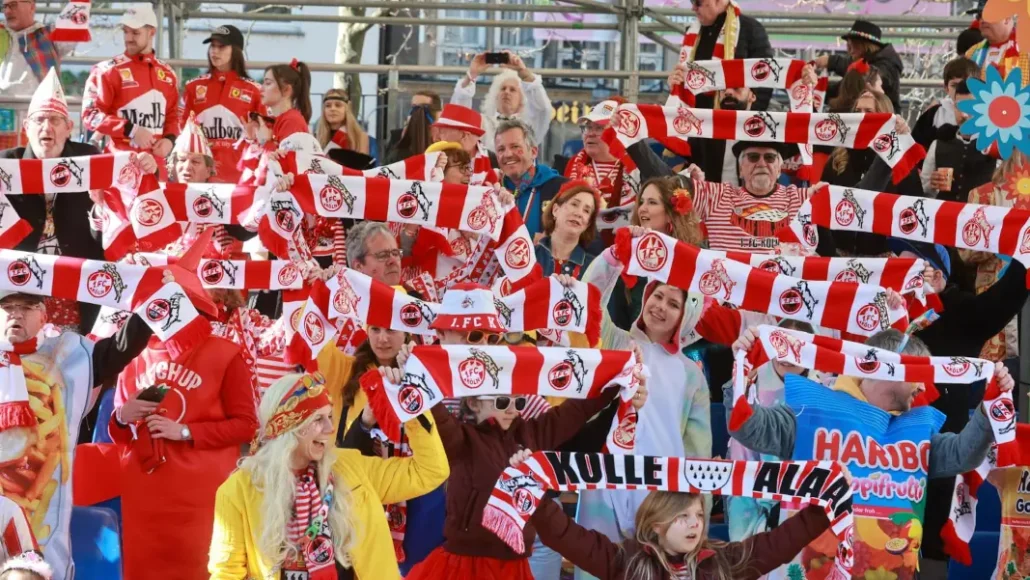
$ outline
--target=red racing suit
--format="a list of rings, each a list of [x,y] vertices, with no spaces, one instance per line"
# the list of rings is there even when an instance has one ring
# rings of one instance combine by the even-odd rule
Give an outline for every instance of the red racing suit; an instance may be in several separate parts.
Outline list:
[[[109,138],[106,151],[140,150],[131,143],[131,136],[137,126],[151,130],[157,138],[170,138],[173,143],[178,132],[178,85],[176,75],[170,67],[151,53],[130,56],[124,53],[94,66],[85,85],[82,112],[82,124],[85,129],[98,132]]]
[[[182,97],[183,107],[180,125],[185,124],[191,113],[195,114],[195,121],[202,129],[210,145],[215,163],[216,175],[210,181],[221,183],[237,183],[241,172],[237,166],[244,149],[233,148],[243,135],[245,125],[251,112],[265,114],[261,101],[260,86],[252,80],[240,78],[236,73],[230,71],[203,75],[186,83]]]

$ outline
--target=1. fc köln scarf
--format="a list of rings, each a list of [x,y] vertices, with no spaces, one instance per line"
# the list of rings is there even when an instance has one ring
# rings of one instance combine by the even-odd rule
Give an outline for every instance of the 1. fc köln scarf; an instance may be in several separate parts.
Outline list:
[[[137,313],[153,330],[155,334],[175,356],[191,347],[196,340],[210,334],[210,326],[193,305],[183,287],[193,275],[176,266],[157,268],[5,250],[0,250],[0,271],[5,273],[0,279],[0,290],[48,296],[99,305]],[[171,270],[177,278],[175,282],[162,285],[163,269]]]
[[[606,439],[606,448],[615,451],[633,453],[637,415],[631,403],[639,383],[633,373],[646,373],[645,367],[635,362],[632,352],[606,350],[547,347],[533,348],[499,346],[452,346],[416,346],[404,366],[404,380],[399,386],[384,380],[378,370],[368,371],[360,380],[380,427],[392,441],[399,440],[401,424],[423,413],[446,398],[486,395],[533,395],[583,399],[596,397],[607,388],[620,388],[620,400],[615,419]]]
[[[902,294],[913,293],[919,298],[923,298],[924,292],[922,272],[925,266],[924,260],[907,258],[869,258],[865,257],[843,258],[832,258],[813,256],[764,255],[747,252],[730,251],[722,252],[728,259],[748,264],[753,267],[784,275],[811,281],[828,281],[861,283],[893,289]]]
[[[241,290],[299,290],[304,284],[300,271],[295,264],[287,260],[243,260],[201,259],[198,264],[196,274],[205,288],[217,288]],[[160,266],[179,263],[179,259],[175,256],[153,253],[137,253],[133,255],[134,263],[151,266]]]
[[[1030,267],[1030,211],[996,206],[946,201],[929,198],[906,196],[833,186],[824,186],[814,192],[799,210],[786,235],[808,248],[814,248],[818,244],[817,225],[834,230],[866,232],[1010,256]]]
[[[389,165],[366,170],[356,170],[345,167],[325,157],[302,152],[285,152],[279,162],[283,173],[291,173],[295,175],[308,175],[381,177],[400,180],[429,181],[442,181],[443,171],[438,166],[439,159],[444,153],[438,152],[417,155]]]
[[[602,136],[612,153],[628,164],[633,163],[625,149],[642,140],[652,138],[678,154],[690,155],[688,138],[698,138],[805,144],[862,149],[872,148],[891,168],[895,184],[907,176],[925,156],[925,150],[908,135],[900,135],[895,131],[896,115],[884,113],[838,113],[821,114],[698,109],[686,107],[669,107],[623,104],[614,113],[610,124]]]
[[[517,553],[525,553],[522,530],[538,506],[545,491],[576,491],[601,489],[667,491],[684,493],[707,494],[793,502],[801,506],[816,505],[824,508],[832,531],[839,538],[838,568],[826,578],[849,579],[853,520],[852,491],[838,464],[830,461],[734,461],[690,458],[537,451],[518,466],[505,468],[497,482],[484,510],[482,523]]]
[[[760,346],[752,353],[737,352],[733,390],[733,410],[730,422],[730,430],[738,430],[752,415],[751,400],[747,397],[744,375],[745,364],[740,364],[743,357],[749,354],[747,362],[756,368],[766,360],[773,360],[825,373],[873,380],[916,382],[930,385],[934,383],[951,384],[967,384],[993,376],[994,362],[963,357],[936,357],[905,355],[866,345],[769,325],[757,326]]]
[[[629,276],[643,276],[735,305],[744,310],[809,322],[814,325],[868,337],[891,326],[904,330],[909,322],[905,309],[893,310],[887,306],[886,291],[883,287],[851,282],[810,281],[771,272],[728,259],[722,253],[701,249],[652,230],[637,238],[632,238],[627,229],[618,231],[616,239],[616,253]]]
[[[802,70],[806,63],[802,60],[765,58],[761,59],[749,59],[688,61],[681,64],[685,68],[684,85],[672,91],[665,107],[675,107],[682,104],[691,107],[695,106],[695,95],[703,93],[724,90],[728,88],[757,88],[782,89],[787,92],[791,111],[812,113],[821,110],[828,84],[828,77],[825,73],[820,76],[815,87],[810,87],[802,82]]]

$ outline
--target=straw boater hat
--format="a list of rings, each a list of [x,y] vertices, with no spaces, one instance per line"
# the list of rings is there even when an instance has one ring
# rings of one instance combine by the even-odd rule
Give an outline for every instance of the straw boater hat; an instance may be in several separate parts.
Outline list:
[[[37,113],[56,113],[70,119],[67,105],[63,89],[56,71],[56,67],[50,69],[45,77],[35,91],[29,105],[27,118]]]
[[[453,285],[445,294],[437,316],[430,327],[435,330],[471,331],[476,330],[500,333],[505,331],[499,320],[493,292],[482,285],[466,282]]]
[[[208,157],[213,157],[209,144],[202,130],[196,123],[192,113],[184,126],[183,130],[177,138],[173,149],[173,153],[182,153],[189,154],[196,153]]]
[[[453,128],[468,132],[479,137],[484,135],[485,131],[482,127],[482,119],[480,113],[469,108],[454,104],[446,104],[439,117],[434,123],[435,126]]]

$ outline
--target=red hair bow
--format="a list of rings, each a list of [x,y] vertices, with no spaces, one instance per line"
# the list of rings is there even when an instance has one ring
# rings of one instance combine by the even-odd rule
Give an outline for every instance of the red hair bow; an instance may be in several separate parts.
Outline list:
[[[848,65],[847,71],[849,72],[853,70],[863,75],[869,74],[870,68],[869,64],[863,59],[860,59]]]
[[[289,65],[292,69],[297,70],[298,70],[298,68],[299,62],[297,58],[293,58],[290,63]]]

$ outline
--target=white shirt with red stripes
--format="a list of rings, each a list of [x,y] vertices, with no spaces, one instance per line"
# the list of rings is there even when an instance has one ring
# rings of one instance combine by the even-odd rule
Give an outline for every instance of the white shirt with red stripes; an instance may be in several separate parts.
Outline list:
[[[702,182],[694,180],[695,197],[694,202],[695,211],[707,230],[710,249],[729,251],[747,251],[755,253],[773,253],[780,244],[775,235],[776,231],[788,225],[810,194],[810,189],[777,185],[771,194],[763,197],[754,196],[743,188],[725,183]]]

